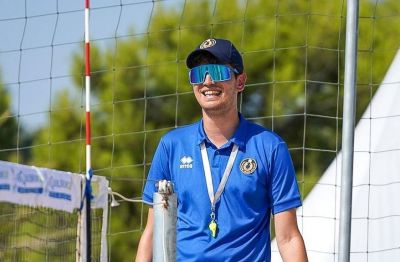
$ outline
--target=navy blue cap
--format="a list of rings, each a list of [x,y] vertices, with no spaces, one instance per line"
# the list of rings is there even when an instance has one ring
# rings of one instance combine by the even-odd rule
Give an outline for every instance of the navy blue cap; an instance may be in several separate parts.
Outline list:
[[[199,54],[204,52],[209,53],[216,57],[219,63],[226,64],[230,65],[237,70],[240,75],[243,71],[243,61],[241,56],[239,52],[230,40],[211,38],[213,39],[208,39],[203,42],[193,51],[189,54],[186,60],[186,64],[188,68],[192,68],[197,65],[195,65],[193,59]]]

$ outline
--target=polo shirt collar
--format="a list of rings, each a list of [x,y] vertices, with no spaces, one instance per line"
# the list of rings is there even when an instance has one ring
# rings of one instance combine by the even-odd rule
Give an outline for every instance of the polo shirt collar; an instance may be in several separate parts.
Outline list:
[[[229,140],[228,142],[229,144],[233,143],[239,146],[240,147],[238,148],[243,150],[245,146],[246,136],[246,132],[248,123],[246,119],[243,117],[241,113],[237,113],[239,114],[239,125],[234,134]],[[202,142],[206,141],[209,143],[211,143],[204,130],[203,125],[203,119],[200,119],[202,120],[198,122],[198,136],[197,143],[199,146]]]

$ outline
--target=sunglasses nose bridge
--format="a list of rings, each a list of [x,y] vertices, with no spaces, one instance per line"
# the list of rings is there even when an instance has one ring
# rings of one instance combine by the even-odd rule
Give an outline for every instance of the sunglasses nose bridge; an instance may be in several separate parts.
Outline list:
[[[204,77],[204,79],[203,84],[207,85],[208,84],[213,84],[214,82],[214,81],[211,76],[208,72],[205,72]]]

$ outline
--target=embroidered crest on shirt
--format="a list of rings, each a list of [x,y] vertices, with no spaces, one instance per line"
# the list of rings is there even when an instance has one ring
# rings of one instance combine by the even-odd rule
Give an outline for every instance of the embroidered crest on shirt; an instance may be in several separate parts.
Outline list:
[[[242,173],[247,175],[251,174],[256,170],[257,166],[257,164],[255,160],[251,158],[246,158],[242,160],[240,164],[240,169]]]
[[[186,169],[191,168],[193,167],[192,163],[193,161],[192,157],[188,156],[183,156],[180,160],[181,163],[180,166],[181,169]]]

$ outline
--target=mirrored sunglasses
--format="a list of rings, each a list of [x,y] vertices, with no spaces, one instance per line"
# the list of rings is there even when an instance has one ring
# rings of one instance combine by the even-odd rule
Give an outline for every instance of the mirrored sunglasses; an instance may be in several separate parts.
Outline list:
[[[219,64],[204,64],[206,65],[202,65],[192,68],[189,72],[189,80],[192,85],[195,85],[203,83],[205,79],[207,74],[209,74],[213,81],[216,82],[226,81],[231,79],[231,72],[237,73],[237,69],[233,69],[228,66]]]

